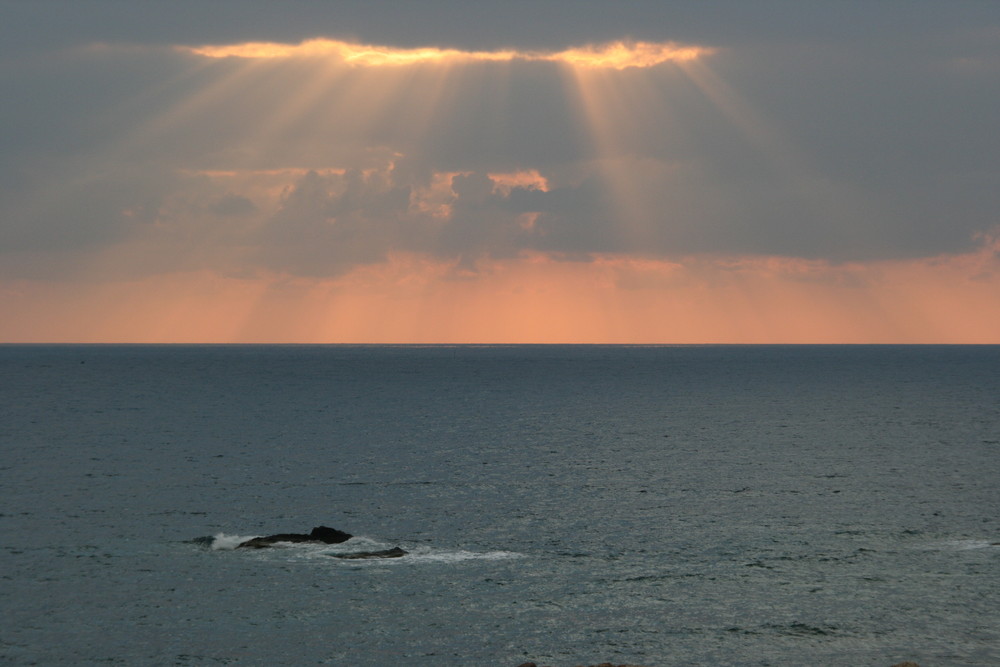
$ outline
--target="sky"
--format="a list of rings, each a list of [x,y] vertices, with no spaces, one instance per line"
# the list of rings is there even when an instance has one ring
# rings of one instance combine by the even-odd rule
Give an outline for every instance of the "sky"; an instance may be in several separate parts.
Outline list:
[[[0,342],[167,343],[1000,343],[1000,3],[988,0],[525,1],[232,1],[0,0]]]

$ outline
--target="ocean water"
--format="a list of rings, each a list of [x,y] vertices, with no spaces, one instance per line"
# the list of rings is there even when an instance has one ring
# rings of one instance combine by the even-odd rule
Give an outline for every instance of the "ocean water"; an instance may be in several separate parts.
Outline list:
[[[607,661],[651,665],[885,665],[911,659],[925,666],[1000,665],[1000,347],[896,346],[578,346],[0,346],[0,662],[19,665],[146,664],[516,665],[529,660],[558,667]],[[322,523],[356,535],[346,544],[233,550],[243,538],[281,532],[305,532]],[[330,554],[399,546],[411,553],[393,560],[346,561]]]

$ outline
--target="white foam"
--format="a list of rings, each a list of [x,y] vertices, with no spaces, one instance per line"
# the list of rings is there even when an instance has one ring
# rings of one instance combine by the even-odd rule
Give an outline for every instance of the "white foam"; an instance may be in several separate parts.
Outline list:
[[[228,535],[224,533],[217,533],[214,537],[211,547],[212,550],[234,550],[238,545],[260,535]]]
[[[520,553],[505,551],[476,552],[465,550],[449,550],[426,547],[418,547],[408,550],[405,544],[401,546],[409,552],[401,558],[381,559],[346,559],[338,562],[354,565],[383,563],[388,564],[441,563],[445,564],[476,560],[497,561],[524,557]],[[347,550],[341,549],[329,552],[325,555],[370,549],[353,549]]]
[[[440,562],[445,563],[458,562],[472,560],[502,560],[513,559],[523,557],[523,554],[514,552],[504,551],[476,552],[464,550],[449,551],[443,550],[439,551],[434,550],[427,552],[414,552],[408,555],[412,560],[428,562]]]
[[[1000,548],[1000,544],[997,541],[966,539],[960,540],[953,540],[942,542],[942,548],[947,549],[962,550],[960,551],[990,548]]]
[[[311,543],[278,542],[274,545],[292,558],[326,558],[339,554],[346,554],[363,551],[378,551],[400,546],[408,551],[407,555],[401,558],[383,559],[330,559],[336,562],[354,565],[381,563],[417,562],[428,563],[453,563],[477,560],[495,561],[522,558],[524,554],[508,551],[488,551],[484,552],[442,549],[425,546],[409,547],[404,544],[390,543],[363,536],[354,536],[348,541],[334,545]],[[233,535],[219,533],[214,536],[211,546],[211,550],[234,550],[242,543],[260,535]]]
[[[345,550],[356,551],[373,551],[387,549],[396,545],[363,536],[354,536],[347,541],[333,545],[323,545],[323,548],[337,552],[341,552]]]

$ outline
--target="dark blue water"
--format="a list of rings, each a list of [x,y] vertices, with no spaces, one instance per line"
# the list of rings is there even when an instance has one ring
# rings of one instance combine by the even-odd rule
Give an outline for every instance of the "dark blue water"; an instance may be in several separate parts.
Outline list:
[[[291,347],[0,346],[0,660],[15,664],[193,664],[516,665],[528,659],[559,666],[610,661],[656,665],[888,665],[907,659],[926,665],[1000,665],[1000,347],[734,347],[474,346],[452,347]],[[357,535],[345,545],[305,545],[256,551],[230,548],[248,536],[308,530],[323,523]],[[411,553],[393,561],[341,561],[330,553],[399,545]],[[215,536],[214,549],[190,539]]]

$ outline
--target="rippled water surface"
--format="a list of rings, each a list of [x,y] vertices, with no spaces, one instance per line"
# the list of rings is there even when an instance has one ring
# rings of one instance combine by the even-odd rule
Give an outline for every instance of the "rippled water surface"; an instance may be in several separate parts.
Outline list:
[[[889,665],[907,659],[926,665],[1000,665],[1000,347],[284,347],[0,346],[0,660],[15,664],[189,664],[516,665],[528,659],[558,666],[609,661],[654,665]],[[342,545],[298,545],[262,550],[232,549],[243,538],[281,532],[305,532],[322,523],[356,535]],[[398,547],[410,553],[392,560],[339,560],[330,554]]]

